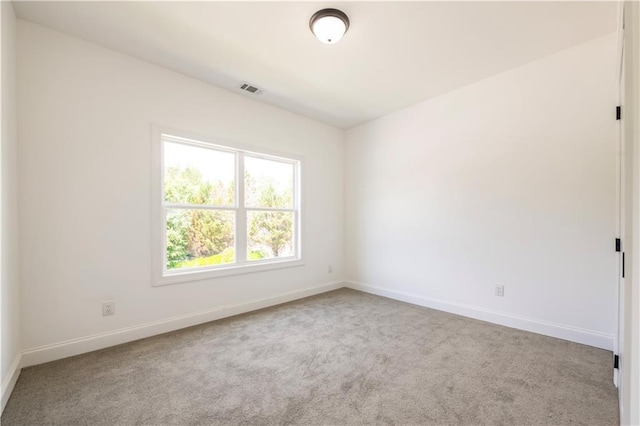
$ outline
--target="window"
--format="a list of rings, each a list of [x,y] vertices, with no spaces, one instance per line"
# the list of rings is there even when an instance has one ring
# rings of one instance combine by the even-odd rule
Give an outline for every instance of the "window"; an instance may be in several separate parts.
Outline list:
[[[155,265],[156,284],[166,284],[301,264],[300,235],[300,159],[220,144],[200,138],[189,138],[175,132],[163,132],[155,129],[154,153],[160,164],[156,185],[158,207],[154,209],[154,236],[158,247]]]

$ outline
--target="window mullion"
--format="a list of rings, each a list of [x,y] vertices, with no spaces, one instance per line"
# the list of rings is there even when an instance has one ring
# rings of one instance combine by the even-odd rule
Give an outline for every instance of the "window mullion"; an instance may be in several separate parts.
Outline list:
[[[238,151],[236,162],[237,160],[237,174],[236,178],[237,182],[236,189],[237,206],[236,217],[236,261],[239,263],[247,262],[247,216],[245,206],[245,196],[244,177],[245,173],[244,162],[244,153]]]
[[[231,206],[221,206],[206,204],[199,204],[177,203],[166,203],[166,201],[163,205],[164,208],[178,209],[193,210],[207,210],[224,211],[228,210],[235,211],[237,207]]]
[[[249,211],[268,212],[295,212],[298,210],[291,208],[282,208],[262,207],[246,207],[245,210],[251,212]]]

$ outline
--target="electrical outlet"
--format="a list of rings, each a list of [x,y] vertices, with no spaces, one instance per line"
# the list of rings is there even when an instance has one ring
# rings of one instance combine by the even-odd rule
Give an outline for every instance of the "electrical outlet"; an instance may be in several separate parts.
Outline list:
[[[495,296],[503,297],[504,295],[504,285],[496,285],[495,288]]]
[[[115,313],[115,302],[113,301],[109,301],[107,302],[103,302],[102,305],[102,314],[103,316],[107,316],[114,315]]]
[[[328,273],[332,273],[333,271],[332,265],[328,265]]]

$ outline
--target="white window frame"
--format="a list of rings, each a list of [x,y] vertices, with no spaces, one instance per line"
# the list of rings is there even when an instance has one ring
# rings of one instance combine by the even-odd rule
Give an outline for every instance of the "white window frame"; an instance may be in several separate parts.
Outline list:
[[[304,219],[302,213],[302,172],[303,158],[298,156],[197,135],[154,125],[152,129],[152,218],[151,222],[152,250],[152,285],[157,286],[179,283],[300,266],[304,265],[302,255],[303,227]],[[236,263],[226,264],[171,270],[166,269],[166,208],[185,207],[190,206],[164,202],[164,156],[163,152],[165,140],[195,146],[234,153],[236,160],[236,193],[233,207],[211,207],[216,210],[227,210],[236,212],[235,229],[235,245]],[[246,207],[244,201],[244,160],[245,156],[283,162],[294,166],[294,184],[293,205],[291,209],[252,207]],[[294,256],[249,261],[247,257],[247,212],[252,211],[289,211],[294,213]],[[195,207],[206,209],[210,207]]]

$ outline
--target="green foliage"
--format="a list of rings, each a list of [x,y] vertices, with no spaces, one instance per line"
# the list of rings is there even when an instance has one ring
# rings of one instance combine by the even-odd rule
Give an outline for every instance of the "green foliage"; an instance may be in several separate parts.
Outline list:
[[[187,246],[190,257],[205,257],[220,253],[225,249],[233,244],[234,239],[232,226],[233,220],[233,212],[223,211],[199,210],[188,210],[187,213],[190,217],[191,222],[188,231],[188,242]]]
[[[259,260],[264,258],[266,256],[260,251],[251,251],[248,256],[249,260]]]
[[[233,211],[194,209],[170,209],[167,215],[167,269],[184,268],[231,263],[235,262],[233,218]],[[165,200],[171,203],[233,205],[235,198],[235,188],[233,184],[227,185],[220,181],[211,182],[203,180],[202,174],[198,169],[169,167],[165,171]],[[252,211],[249,216],[248,243],[252,250],[249,254],[249,260],[280,256],[283,249],[291,245],[293,234],[293,215],[289,212],[267,211]],[[263,179],[257,181],[247,174],[245,177],[246,193],[251,204],[262,207],[280,208],[292,205],[292,193],[290,189],[279,193],[271,181]]]
[[[235,260],[235,250],[232,248],[227,248],[222,253],[206,257],[198,258],[177,263],[175,268],[184,268],[204,266],[233,263]],[[249,260],[258,260],[264,258],[264,253],[257,251],[253,251],[249,253]]]
[[[200,170],[189,167],[185,169],[174,167],[169,167],[165,169],[165,180],[164,184],[165,194],[165,201],[173,203],[233,205],[235,196],[235,188],[233,183],[225,188],[224,183],[219,180],[215,182],[203,181]]]
[[[203,257],[208,257],[219,254],[234,243],[233,226],[233,213],[225,211],[202,210],[194,209],[190,210],[174,209],[167,216],[167,268],[172,269],[177,268],[186,261]],[[219,181],[213,183],[203,180],[199,170],[189,167],[185,169],[173,168],[167,168],[165,172],[165,197],[167,201],[175,203],[203,204],[208,203],[229,204],[229,194],[233,203],[233,187],[227,188]]]
[[[187,232],[188,226],[188,219],[184,211],[178,211],[177,212],[169,214],[167,218],[167,267],[170,269],[174,268],[188,256],[188,236]]]
[[[265,247],[269,249],[273,257],[279,257],[281,250],[292,243],[293,229],[293,218],[291,212],[271,211],[255,211],[251,213],[249,228],[249,238],[251,246],[256,247]],[[279,194],[274,187],[273,182],[266,182],[260,191],[259,205],[262,207],[279,207],[290,205],[292,195],[289,190],[283,194]]]

